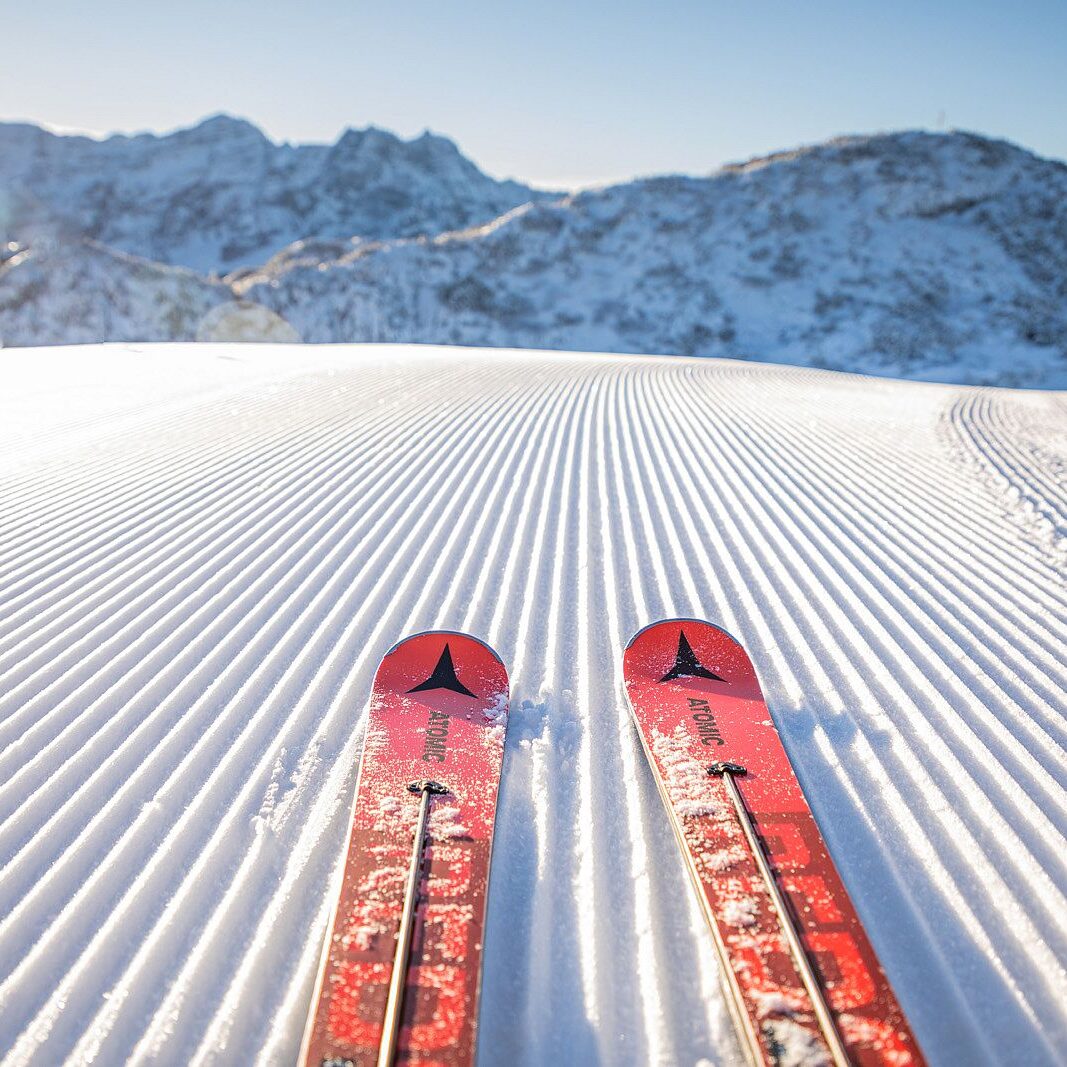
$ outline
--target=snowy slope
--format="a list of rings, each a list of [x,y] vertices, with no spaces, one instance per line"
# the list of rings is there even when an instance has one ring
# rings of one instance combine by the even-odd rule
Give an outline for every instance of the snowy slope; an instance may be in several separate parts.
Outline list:
[[[215,307],[233,302],[229,289],[189,271],[171,268],[114,251],[93,241],[79,240],[40,243],[19,252],[0,265],[0,316],[3,322],[0,340],[6,344],[89,343],[100,337],[117,333],[129,339],[182,340],[196,337],[201,324]]]
[[[116,336],[128,340],[298,341],[291,327],[269,309],[237,297],[225,284],[183,268],[171,267],[123,253],[90,240],[41,241],[10,256],[0,267],[0,345],[92,343],[99,338]]]
[[[625,641],[659,615],[703,615],[746,641],[803,786],[917,1035],[934,1064],[1057,1064],[1067,1043],[1067,805],[1063,724],[1067,441],[1064,396],[880,381],[816,371],[708,360],[374,346],[301,348],[220,346],[18,350],[4,354],[0,435],[0,1063],[293,1063],[346,828],[368,688],[379,657],[403,633],[443,625],[488,638],[510,666],[513,694],[487,934],[481,1064],[737,1064],[710,946],[629,719],[617,671]]]

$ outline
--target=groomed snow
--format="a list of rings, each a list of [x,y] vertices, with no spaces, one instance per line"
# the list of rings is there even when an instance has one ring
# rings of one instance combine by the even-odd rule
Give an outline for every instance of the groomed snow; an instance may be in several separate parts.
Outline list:
[[[933,1064],[1057,1064],[1067,1046],[1067,794],[1064,660],[1067,426],[1064,395],[901,383],[799,369],[718,361],[407,347],[110,346],[3,352],[0,444],[0,1063],[291,1064],[295,1059],[346,830],[369,684],[379,658],[401,635],[435,626],[469,631],[490,641],[511,669],[512,697],[487,933],[480,1064],[737,1064],[711,947],[627,711],[619,674],[622,646],[639,627],[660,616],[706,616],[745,641],[815,814],[919,1039]]]

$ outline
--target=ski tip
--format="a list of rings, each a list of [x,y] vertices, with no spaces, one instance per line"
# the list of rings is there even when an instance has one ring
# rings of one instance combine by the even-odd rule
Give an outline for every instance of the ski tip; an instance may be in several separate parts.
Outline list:
[[[724,628],[706,620],[693,617],[678,617],[657,620],[647,624],[635,633],[626,646],[626,650],[630,649],[641,636],[651,629],[664,626],[679,625],[695,625],[715,630],[722,634],[735,644],[743,648],[743,644]]]
[[[507,667],[493,647],[483,640],[466,632],[441,629],[439,630],[426,630],[407,635],[390,647],[382,659],[390,657],[403,646],[416,639],[427,637],[458,638],[476,643],[488,652],[502,667]]]

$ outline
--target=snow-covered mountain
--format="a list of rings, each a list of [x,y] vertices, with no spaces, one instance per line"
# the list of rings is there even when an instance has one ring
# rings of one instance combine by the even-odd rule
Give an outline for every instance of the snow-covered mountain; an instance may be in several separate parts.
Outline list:
[[[147,341],[296,341],[300,339],[286,322],[265,306],[238,297],[227,284],[183,268],[174,268],[119,252],[91,240],[78,238],[67,241],[50,240],[12,251],[0,265],[0,336],[8,345],[85,344],[104,336]]]
[[[216,266],[274,253],[262,266],[245,267],[198,287],[172,269],[140,270],[131,283],[129,262],[96,245],[81,244],[77,255],[100,257],[76,287],[23,279],[28,270],[46,271],[45,257],[14,255],[0,269],[0,341],[21,344],[202,336],[203,306],[230,301],[267,308],[268,339],[279,338],[279,316],[293,336],[306,341],[400,341],[731,357],[827,367],[895,376],[1000,385],[1067,386],[1067,166],[976,135],[909,133],[847,138],[722,169],[709,177],[660,177],[564,197],[549,197],[487,179],[446,141],[429,137],[407,144],[379,131],[347,134],[334,148],[273,146],[248,124],[217,120],[169,138],[61,139],[21,126],[16,135],[55,147],[71,139],[71,151],[127,153],[143,142],[148,175],[161,172],[172,184],[198,160],[197,188],[211,188],[211,211],[160,210],[163,193],[136,193],[150,184],[144,174],[130,179],[121,208],[40,163],[43,186],[65,187],[96,238],[151,257],[172,238],[186,261],[210,253]],[[342,149],[368,165],[337,169],[340,185],[320,184],[307,176]],[[98,313],[86,327],[79,308],[109,300],[119,270],[128,314]],[[39,201],[14,213],[63,244],[58,224]],[[419,173],[417,209],[380,191],[405,185],[394,175]],[[284,250],[272,243],[303,224],[309,227]],[[298,203],[301,211],[277,222],[276,205]],[[217,141],[231,146],[218,156],[193,149]],[[420,155],[442,161],[418,170],[410,159]],[[274,169],[254,169],[255,147]],[[458,229],[450,220],[463,215],[478,225]],[[230,221],[225,210],[228,196],[239,198]],[[254,315],[240,336],[254,336]],[[339,203],[359,206],[343,216]]]
[[[30,243],[41,234],[78,233],[127,253],[208,273],[260,263],[289,242],[308,237],[346,238],[354,234],[377,238],[432,234],[489,220],[537,195],[518,183],[497,181],[485,175],[446,138],[427,133],[408,143],[381,129],[347,130],[334,145],[276,145],[250,122],[218,115],[194,127],[166,135],[113,136],[104,141],[54,134],[28,124],[0,124],[0,192],[7,204],[0,207],[0,242]]]
[[[477,230],[358,248],[325,264],[291,249],[257,271],[235,279],[236,291],[277,311],[306,341],[393,340],[733,357],[813,365],[901,376],[1009,384],[1067,383],[1067,168],[1005,144],[966,135],[910,133],[839,141],[726,169],[709,178],[659,177],[521,208]]]
[[[225,285],[183,269],[176,269],[121,253],[96,242],[78,238],[66,241],[46,240],[13,252],[0,267],[0,334],[7,345],[27,344],[90,343],[100,337],[122,336],[130,340],[175,340],[195,338],[203,321],[215,307],[232,302],[232,294]]]

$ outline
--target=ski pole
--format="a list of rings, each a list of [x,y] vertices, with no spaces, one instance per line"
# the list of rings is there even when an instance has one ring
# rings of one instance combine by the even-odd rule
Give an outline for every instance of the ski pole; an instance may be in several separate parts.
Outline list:
[[[747,773],[747,769],[738,763],[721,762],[710,765],[707,769],[709,774],[722,779],[744,832],[746,839],[779,918],[780,925],[805,987],[813,1004],[815,1015],[830,1052],[834,1067],[850,1067],[851,1062],[818,979],[804,948],[798,931],[766,857],[750,813],[734,779]]]
[[[413,782],[408,785],[408,791],[420,795],[420,804],[417,818],[393,965],[385,1010],[377,1066],[390,1067],[395,1063],[396,1049],[399,1034],[404,991],[414,928],[414,920],[424,841],[429,813],[431,795],[445,794],[449,791],[441,784],[428,779]]]

